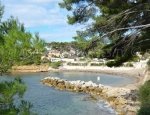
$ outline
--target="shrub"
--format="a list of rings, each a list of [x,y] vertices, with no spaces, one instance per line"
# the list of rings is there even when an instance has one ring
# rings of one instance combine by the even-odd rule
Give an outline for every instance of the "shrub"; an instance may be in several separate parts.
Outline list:
[[[117,67],[122,66],[124,62],[126,62],[130,60],[131,62],[132,58],[130,55],[126,55],[128,56],[118,57],[116,57],[114,61],[110,61],[105,64],[109,67],[114,67],[112,66]]]
[[[116,61],[109,61],[105,64],[109,67],[114,67],[112,66],[117,67],[122,65],[122,63],[121,62],[114,60]]]
[[[139,98],[142,104],[144,104],[149,103],[150,105],[150,80],[148,81],[147,81],[144,85],[140,87],[139,92]]]
[[[128,61],[128,58],[126,57],[115,57],[117,58],[113,61],[109,61],[105,64],[109,67],[114,67],[112,66],[117,67],[122,66],[124,62]]]
[[[150,115],[150,104],[146,105],[142,105],[139,111],[138,110],[138,115]]]
[[[30,65],[34,64],[33,60],[31,59],[29,60],[24,60],[20,62],[19,61],[19,65]]]
[[[80,58],[79,61],[86,61],[86,58]]]
[[[41,55],[36,54],[38,55],[33,55],[32,59],[33,59],[34,64],[39,65],[41,64]]]
[[[49,63],[51,61],[46,58],[45,58],[41,60],[41,63]]]
[[[50,65],[52,68],[57,69],[62,65],[62,62],[58,61],[60,62],[51,62]]]
[[[33,65],[31,64],[40,65],[41,63],[41,55],[36,54],[37,55],[33,54],[35,55],[32,55],[28,57],[26,57],[22,59],[15,62],[15,65]]]
[[[139,99],[141,103],[141,107],[139,111],[138,110],[138,115],[150,115],[150,81],[148,81],[142,86],[141,87],[139,90]]]

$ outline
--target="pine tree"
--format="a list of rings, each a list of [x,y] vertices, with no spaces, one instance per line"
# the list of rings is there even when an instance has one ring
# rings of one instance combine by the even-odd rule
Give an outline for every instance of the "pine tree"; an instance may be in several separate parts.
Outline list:
[[[134,57],[136,52],[140,52],[143,53],[147,51],[150,47],[150,1],[148,0],[63,0],[63,2],[59,4],[61,7],[66,9],[72,13],[73,14],[68,16],[68,23],[70,24],[83,23],[87,23],[88,25],[85,31],[81,31],[81,33],[85,36],[83,37],[88,37],[92,35],[99,35],[98,39],[94,40],[90,46],[89,48],[95,47],[94,46],[95,42],[97,42],[103,39],[109,39],[108,43],[107,43],[103,49],[105,51],[105,57],[110,58],[119,58],[120,65],[123,62],[133,58]]]

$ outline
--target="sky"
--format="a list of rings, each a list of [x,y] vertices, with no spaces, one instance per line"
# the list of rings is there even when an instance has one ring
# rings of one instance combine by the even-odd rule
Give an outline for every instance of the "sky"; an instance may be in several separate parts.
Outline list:
[[[74,26],[67,24],[67,14],[69,14],[69,12],[64,9],[61,9],[57,4],[63,0],[1,0],[3,6],[4,4],[5,8],[5,11],[3,17],[4,20],[8,19],[10,16],[14,16],[14,17],[19,19],[19,21],[25,25],[26,29],[32,33],[39,32],[40,35],[42,39],[43,39],[47,42],[51,42],[54,41],[59,42],[70,41],[74,40],[71,38],[76,35],[76,30],[82,29],[83,28],[79,25],[74,25]]]

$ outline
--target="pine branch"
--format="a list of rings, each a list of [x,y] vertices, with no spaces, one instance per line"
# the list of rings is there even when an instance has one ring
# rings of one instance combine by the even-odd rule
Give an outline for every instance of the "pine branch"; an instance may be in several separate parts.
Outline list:
[[[105,37],[105,36],[113,33],[117,31],[126,30],[133,29],[146,28],[150,27],[150,24],[146,24],[144,25],[134,26],[123,28],[119,28],[114,30],[107,33],[100,37]]]

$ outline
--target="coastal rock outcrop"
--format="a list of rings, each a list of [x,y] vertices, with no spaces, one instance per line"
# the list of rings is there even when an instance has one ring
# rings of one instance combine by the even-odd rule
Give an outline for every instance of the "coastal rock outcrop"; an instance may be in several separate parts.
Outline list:
[[[105,86],[101,84],[96,84],[91,81],[86,82],[78,80],[79,81],[69,81],[55,77],[47,77],[43,79],[42,78],[41,82],[46,85],[49,86],[53,87],[60,90],[65,90],[75,92],[83,92],[91,95],[95,97],[99,97],[105,100],[116,110],[119,115],[127,115],[127,113],[132,113],[132,115],[136,115],[137,108],[138,106],[136,101],[138,100],[134,99],[134,101],[131,96],[133,91],[129,89],[125,88],[119,88],[115,87]],[[136,96],[133,97],[136,98]]]

